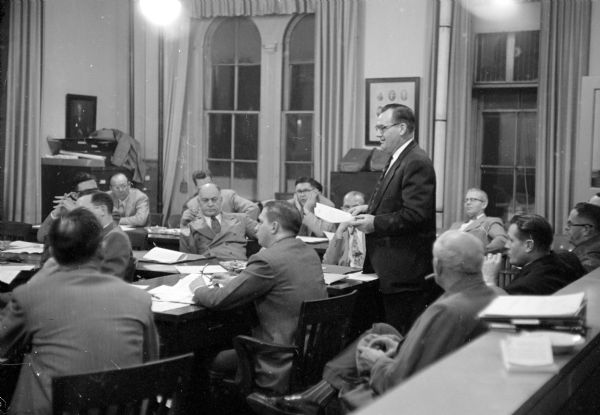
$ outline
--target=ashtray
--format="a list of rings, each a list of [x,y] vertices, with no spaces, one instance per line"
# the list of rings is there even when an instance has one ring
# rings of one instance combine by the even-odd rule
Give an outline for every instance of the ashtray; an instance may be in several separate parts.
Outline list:
[[[246,268],[247,263],[246,261],[234,260],[231,260],[227,261],[220,261],[219,264],[228,271],[231,272],[236,272],[236,273],[240,272]]]

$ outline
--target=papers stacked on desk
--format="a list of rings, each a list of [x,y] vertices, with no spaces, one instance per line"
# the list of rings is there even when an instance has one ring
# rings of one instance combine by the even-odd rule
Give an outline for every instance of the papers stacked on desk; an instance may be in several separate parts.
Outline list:
[[[488,322],[490,328],[511,329],[524,329],[535,330],[540,329],[584,333],[585,329],[585,297],[584,292],[566,295],[536,296],[500,296],[493,300],[485,309],[480,312],[479,317]]]
[[[176,308],[184,307],[188,305],[194,304],[193,299],[193,294],[189,287],[190,282],[194,281],[198,276],[197,274],[192,274],[181,279],[173,286],[163,285],[156,287],[148,291],[152,296],[153,303],[152,306],[152,311],[157,312],[164,311]]]
[[[11,284],[14,279],[18,276],[21,271],[29,271],[34,269],[35,265],[22,264],[24,265],[4,265],[0,266],[0,282],[4,283],[8,285]]]
[[[308,244],[316,244],[324,242],[328,242],[328,238],[324,237],[318,237],[302,236],[298,236],[295,238],[297,238]]]
[[[43,244],[30,242],[20,241],[11,241],[7,249],[2,252],[9,253],[18,253],[41,254],[43,251]]]
[[[181,252],[162,248],[158,247],[154,247],[143,256],[139,261],[146,262],[152,262],[164,264],[172,264],[185,262],[206,259],[210,258],[208,256]]]
[[[545,335],[541,334],[523,333],[525,334],[510,336],[501,340],[500,344],[504,366],[508,371],[515,372],[549,372],[554,373],[558,371],[558,367],[554,362],[550,338]]]

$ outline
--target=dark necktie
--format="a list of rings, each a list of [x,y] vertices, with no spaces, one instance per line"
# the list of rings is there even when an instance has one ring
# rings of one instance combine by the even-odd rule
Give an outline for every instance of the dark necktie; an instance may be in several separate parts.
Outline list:
[[[383,181],[385,177],[392,160],[392,157],[390,157],[387,162],[379,179],[375,187],[375,189],[370,198],[368,206],[370,207],[368,209],[370,213],[370,211],[372,207],[372,204],[375,199],[375,198],[379,191]]]
[[[221,229],[221,226],[218,220],[214,215],[212,218],[211,216],[211,227],[214,233],[216,234],[220,233]]]

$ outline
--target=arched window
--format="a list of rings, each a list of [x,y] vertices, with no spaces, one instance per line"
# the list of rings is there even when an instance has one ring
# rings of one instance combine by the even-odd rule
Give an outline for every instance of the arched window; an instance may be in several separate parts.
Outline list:
[[[257,196],[258,143],[261,79],[261,41],[259,32],[251,20],[244,18],[230,18],[220,21],[208,42],[207,66],[210,70],[207,85],[207,101],[205,105],[208,124],[208,167],[212,172],[214,181],[222,187],[234,189],[243,196],[253,199]]]
[[[314,15],[306,15],[291,22],[285,37],[284,69],[283,108],[282,132],[284,141],[283,170],[285,181],[284,190],[291,193],[294,189],[294,182],[296,178],[303,176],[313,177],[313,128],[314,106],[315,20]]]

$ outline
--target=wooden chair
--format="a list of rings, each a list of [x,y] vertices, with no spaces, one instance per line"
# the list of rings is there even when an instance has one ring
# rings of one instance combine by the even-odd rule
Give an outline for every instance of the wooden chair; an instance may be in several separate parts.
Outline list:
[[[163,226],[164,215],[161,213],[150,213],[149,218],[149,226]]]
[[[117,414],[172,414],[183,413],[181,409],[181,398],[184,394],[189,382],[193,365],[193,353],[125,368],[74,375],[57,377],[52,379],[53,414]]]
[[[240,393],[245,397],[255,390],[265,393],[273,393],[258,388],[255,382],[256,374],[255,370],[258,355],[287,353],[292,354],[293,358],[288,393],[300,391],[321,380],[323,369],[326,363],[338,354],[353,339],[348,336],[357,295],[357,290],[348,294],[320,300],[306,301],[302,304],[298,325],[293,345],[289,346],[265,342],[248,336],[236,336],[233,342],[239,361],[237,387]]]
[[[29,240],[31,235],[32,225],[27,223],[6,221],[0,221],[0,240]]]
[[[146,250],[148,246],[147,239],[147,234],[143,229],[140,231],[136,230],[127,231],[126,233],[128,236],[133,250]]]

